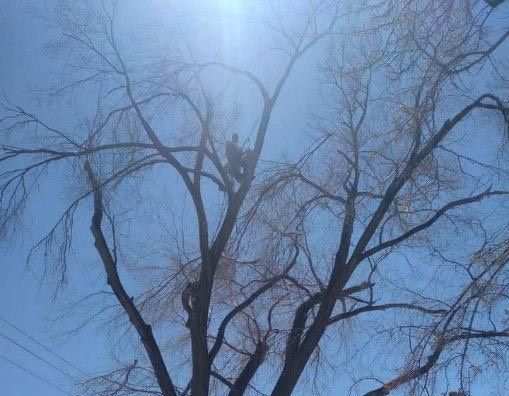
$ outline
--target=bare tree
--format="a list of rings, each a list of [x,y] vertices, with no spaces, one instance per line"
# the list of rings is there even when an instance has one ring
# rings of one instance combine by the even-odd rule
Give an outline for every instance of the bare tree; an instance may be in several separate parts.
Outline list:
[[[122,3],[62,1],[51,23],[61,28],[61,38],[51,48],[65,52],[69,67],[63,82],[47,93],[55,101],[81,93],[96,98],[95,112],[73,131],[55,126],[17,105],[4,101],[0,186],[1,233],[8,235],[50,168],[74,173],[73,198],[57,222],[29,254],[43,253],[64,285],[76,213],[90,213],[85,201],[93,201],[90,229],[115,306],[101,309],[118,326],[134,331],[146,352],[137,354],[134,363],[119,362],[119,368],[84,382],[84,392],[103,395],[153,394],[184,395],[267,393],[289,396],[303,382],[327,375],[324,360],[333,359],[332,371],[348,373],[348,367],[363,367],[343,389],[370,396],[385,395],[402,386],[415,395],[449,390],[448,378],[456,378],[452,393],[467,394],[478,373],[506,369],[509,331],[507,315],[503,308],[509,285],[507,181],[509,170],[503,149],[497,152],[508,131],[507,79],[501,54],[509,29],[496,19],[504,6],[453,0],[350,2],[318,1],[264,3],[259,12],[274,51],[263,54],[279,74],[271,84],[252,70],[217,59],[201,60],[180,41],[171,48],[148,47],[141,55],[131,48],[121,19]],[[273,161],[260,160],[274,111],[293,70],[311,52],[320,54],[322,103],[316,109],[309,142],[300,146],[298,155]],[[222,149],[239,125],[233,96],[243,88],[258,106],[252,146],[242,152],[242,172],[237,183]],[[494,159],[471,147],[485,142]],[[358,349],[357,353],[335,353],[338,344]],[[137,239],[138,255],[128,248]],[[152,237],[156,229],[162,236],[161,243]],[[181,209],[187,201],[193,210]]]

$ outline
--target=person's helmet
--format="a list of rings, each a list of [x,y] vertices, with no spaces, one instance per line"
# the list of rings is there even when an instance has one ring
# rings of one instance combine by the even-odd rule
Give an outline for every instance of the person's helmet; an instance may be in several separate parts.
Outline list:
[[[239,137],[237,133],[233,133],[235,134],[232,134],[232,141],[237,142],[238,142],[238,139]]]

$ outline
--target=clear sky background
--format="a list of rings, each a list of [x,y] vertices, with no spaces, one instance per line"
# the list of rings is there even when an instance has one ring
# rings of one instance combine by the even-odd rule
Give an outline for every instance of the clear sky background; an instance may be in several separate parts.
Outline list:
[[[96,271],[97,257],[91,248],[71,257],[70,288],[63,291],[56,302],[52,300],[52,283],[40,284],[42,263],[35,261],[28,268],[25,263],[27,249],[45,232],[63,206],[66,186],[60,184],[59,175],[49,173],[49,183],[40,190],[40,200],[30,203],[30,216],[26,217],[15,238],[10,242],[0,245],[0,396],[51,396],[70,391],[73,379],[80,379],[84,373],[96,373],[109,368],[112,337],[108,337],[108,329],[100,322],[84,327],[80,332],[69,333],[77,323],[73,317],[64,317],[67,305],[89,289],[104,289],[104,280],[100,271]],[[39,103],[32,89],[45,87],[61,70],[61,60],[49,57],[44,45],[58,33],[48,28],[47,24],[29,12],[34,7],[40,9],[52,1],[32,0],[12,1],[0,0],[0,88],[11,102],[23,104],[28,109],[63,125],[72,125],[73,119],[61,119],[68,114],[79,115],[82,110],[87,111],[87,99],[77,98],[59,113],[52,113]],[[257,37],[257,25],[251,20],[237,20],[236,24],[222,23],[222,17],[203,10],[193,9],[193,1],[179,7],[180,13],[160,16],[156,0],[148,3],[130,1],[126,21],[154,21],[154,29],[157,22],[167,17],[191,31],[193,24],[202,28],[202,37],[195,37],[196,51],[208,51],[199,43],[205,43],[203,37],[212,34],[218,40],[224,40],[221,51],[226,60],[253,65],[253,69],[270,82],[277,74],[271,69],[273,65],[258,63],[256,53],[249,53],[250,58],[242,59],[242,42],[237,36],[244,34],[244,40],[251,41]],[[265,160],[285,151],[291,153],[298,145],[308,121],[307,114],[312,110],[319,93],[315,78],[310,78],[309,71],[316,63],[311,52],[296,68],[278,105],[283,111],[276,111],[271,122],[270,146],[264,153]],[[92,246],[88,230],[89,217],[78,217],[76,224],[76,244]],[[331,381],[324,389],[323,395],[345,395],[344,383]],[[15,325],[68,361],[64,362],[10,326],[3,319]],[[249,138],[249,129],[255,120],[249,110],[245,110],[245,131],[240,131],[241,139]],[[488,396],[492,392],[488,383],[477,388],[475,396]],[[58,368],[52,367],[12,342],[18,343]],[[23,370],[29,370],[61,389],[60,391]],[[288,139],[290,133],[298,138]]]

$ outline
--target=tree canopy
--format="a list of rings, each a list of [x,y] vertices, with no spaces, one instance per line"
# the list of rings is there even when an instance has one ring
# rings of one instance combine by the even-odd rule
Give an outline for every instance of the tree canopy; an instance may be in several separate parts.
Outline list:
[[[192,5],[161,4],[161,23],[133,18],[131,1],[60,1],[42,16],[59,35],[46,48],[61,61],[62,69],[50,87],[41,85],[44,106],[55,112],[51,120],[4,97],[0,117],[0,235],[7,238],[24,230],[23,216],[33,201],[44,200],[40,190],[54,185],[65,207],[53,206],[59,216],[28,254],[32,267],[36,256],[45,259],[44,273],[59,285],[54,295],[80,281],[69,276],[69,265],[85,268],[80,256],[93,251],[96,262],[91,271],[105,280],[100,290],[91,290],[76,306],[92,301],[92,311],[76,319],[81,327],[97,316],[110,323],[126,348],[111,371],[76,384],[77,395],[160,395],[327,394],[326,381],[338,377],[342,395],[437,394],[470,394],[477,380],[500,381],[501,396],[507,388],[509,253],[509,166],[505,144],[509,136],[507,6],[504,2],[422,0],[341,1],[325,0],[196,3]],[[242,160],[241,174],[233,174],[224,150],[234,133],[238,134]]]

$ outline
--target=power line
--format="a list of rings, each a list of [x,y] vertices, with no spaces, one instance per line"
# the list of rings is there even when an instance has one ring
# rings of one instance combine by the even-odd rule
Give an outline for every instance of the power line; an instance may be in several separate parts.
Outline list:
[[[66,376],[74,381],[76,381],[76,379],[68,373],[64,371],[58,367],[37,354],[29,349],[25,347],[10,337],[0,332],[0,336],[6,339],[10,342],[17,346],[25,351],[43,362]]]
[[[0,315],[0,320],[25,336],[45,350],[79,372],[84,375],[90,375],[63,357],[46,346],[26,332],[21,329]],[[74,381],[78,381],[73,376],[54,365],[35,353],[4,334],[0,331],[0,335],[17,346],[58,371]],[[69,393],[55,386],[29,370],[19,365],[0,355],[1,358],[16,366],[46,383],[56,388],[65,394],[70,395]],[[113,382],[115,381],[107,380]]]
[[[1,316],[0,315],[0,320],[16,330],[25,336],[45,350],[53,355],[82,374],[87,375],[85,372],[63,357],[44,345],[36,339],[15,325],[11,322]]]
[[[0,358],[14,366],[22,370],[32,376],[38,379],[48,385],[69,396],[72,396],[72,394],[68,392],[56,385],[28,369],[13,361],[4,356],[0,355]]]

